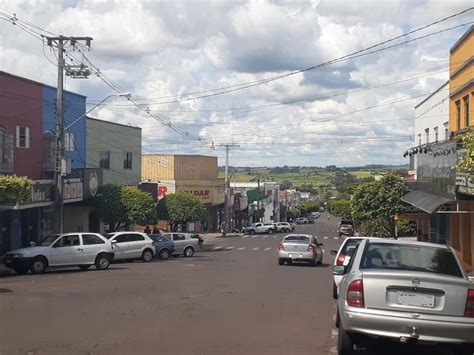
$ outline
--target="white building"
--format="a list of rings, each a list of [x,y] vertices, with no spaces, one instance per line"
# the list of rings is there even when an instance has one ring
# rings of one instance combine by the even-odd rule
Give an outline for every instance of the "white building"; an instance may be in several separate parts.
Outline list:
[[[449,140],[449,80],[435,91],[415,106],[415,144],[419,147],[446,140]],[[410,169],[412,174],[416,175],[416,168],[417,164],[416,155],[410,156]]]

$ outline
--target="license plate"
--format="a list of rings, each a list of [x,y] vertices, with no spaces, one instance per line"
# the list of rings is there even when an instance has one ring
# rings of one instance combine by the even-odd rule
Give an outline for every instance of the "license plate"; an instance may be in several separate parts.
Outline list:
[[[302,254],[292,254],[288,255],[293,259],[302,258]]]
[[[434,308],[435,304],[435,297],[432,295],[421,294],[409,292],[397,292],[397,304],[411,306],[415,306],[429,308]]]

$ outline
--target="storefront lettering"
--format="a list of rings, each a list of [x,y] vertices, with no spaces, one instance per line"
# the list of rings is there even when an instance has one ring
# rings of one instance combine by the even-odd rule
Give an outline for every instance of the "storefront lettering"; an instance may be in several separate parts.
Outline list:
[[[200,197],[209,197],[210,193],[210,190],[187,190],[182,192],[188,193],[195,196]]]

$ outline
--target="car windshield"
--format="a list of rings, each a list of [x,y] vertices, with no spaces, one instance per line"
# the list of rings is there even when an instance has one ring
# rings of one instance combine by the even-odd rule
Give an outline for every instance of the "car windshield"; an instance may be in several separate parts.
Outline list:
[[[285,243],[286,241],[297,242],[305,243],[309,242],[309,237],[305,236],[292,235],[294,236],[289,236],[284,239]]]
[[[384,269],[403,270],[435,273],[459,277],[463,276],[453,253],[448,249],[422,245],[418,245],[387,243],[369,243],[364,252],[360,265],[361,269]]]
[[[50,246],[59,236],[59,234],[56,234],[48,236],[41,240],[41,242],[36,245],[41,246]]]
[[[352,256],[357,247],[360,243],[361,240],[359,239],[348,239],[345,244],[342,250],[341,249],[341,254],[343,254],[347,256]]]

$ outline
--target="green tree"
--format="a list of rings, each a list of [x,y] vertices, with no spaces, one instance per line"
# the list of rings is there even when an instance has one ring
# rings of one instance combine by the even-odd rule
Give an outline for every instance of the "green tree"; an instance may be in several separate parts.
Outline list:
[[[280,189],[283,190],[287,190],[292,188],[293,186],[293,184],[291,180],[284,180],[280,182]]]
[[[350,200],[340,199],[342,200],[337,200],[329,201],[328,204],[328,211],[332,214],[336,216],[345,217],[351,217],[352,212],[351,209],[351,202]]]
[[[298,207],[301,212],[301,214],[306,216],[312,212],[315,212],[319,210],[320,204],[319,202],[311,201],[307,201],[309,202],[304,202],[300,203]]]
[[[110,231],[116,231],[130,224],[144,224],[153,223],[156,218],[151,195],[142,191],[135,187],[122,186],[107,184],[100,189],[98,196],[95,200],[101,220],[108,224]]]
[[[474,172],[474,129],[471,127],[469,131],[459,136],[458,141],[464,146],[465,150],[460,156],[456,167],[459,171],[471,174],[471,176]]]
[[[172,231],[175,231],[178,225],[183,224],[187,222],[204,221],[207,213],[205,208],[202,205],[199,198],[188,193],[182,192],[168,195],[160,200],[157,206],[157,215],[158,219],[168,221]]]
[[[395,214],[400,211],[403,205],[401,197],[407,193],[408,189],[401,178],[391,173],[385,175],[380,180],[359,185],[354,191],[352,202],[352,215],[357,225],[363,227],[367,233],[369,230],[373,236],[390,237],[395,235]],[[376,231],[377,235],[372,234]]]
[[[0,205],[12,205],[21,204],[27,202],[30,197],[30,190],[31,182],[28,178],[8,175],[0,175]]]

